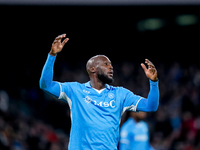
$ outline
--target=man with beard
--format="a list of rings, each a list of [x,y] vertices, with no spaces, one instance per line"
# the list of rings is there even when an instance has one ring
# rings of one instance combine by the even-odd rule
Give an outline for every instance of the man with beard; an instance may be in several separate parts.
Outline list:
[[[134,94],[130,91],[122,87],[114,87],[107,84],[113,83],[113,68],[110,60],[106,56],[102,55],[98,55],[93,57],[89,59],[86,65],[86,68],[89,75],[90,81],[86,83],[82,84],[77,82],[64,82],[64,83],[53,81],[53,67],[57,53],[58,53],[63,49],[64,45],[68,42],[69,38],[65,38],[66,34],[56,37],[52,45],[51,51],[49,52],[48,57],[44,66],[40,80],[40,88],[58,98],[68,103],[71,113],[71,118],[72,122],[70,135],[69,150],[117,150],[117,146],[119,139],[119,127],[121,115],[127,110],[136,112],[143,111],[147,112],[156,111],[158,107],[159,101],[159,92],[158,85],[157,72],[154,65],[150,61],[146,59],[145,62],[148,66],[148,68],[142,63],[141,65],[146,75],[150,81],[150,89],[149,93],[148,98],[144,98],[140,96]],[[63,42],[60,41],[64,38]]]

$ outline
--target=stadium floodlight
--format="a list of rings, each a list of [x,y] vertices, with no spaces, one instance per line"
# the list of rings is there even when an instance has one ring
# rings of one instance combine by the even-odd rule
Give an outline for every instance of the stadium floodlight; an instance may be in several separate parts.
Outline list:
[[[157,18],[150,18],[142,20],[137,23],[137,29],[140,31],[155,30],[161,29],[161,28],[165,26],[165,21],[163,19]]]
[[[186,14],[184,15],[180,15],[175,18],[176,23],[181,26],[185,26],[192,25],[196,24],[198,21],[198,17],[195,15],[190,14]]]

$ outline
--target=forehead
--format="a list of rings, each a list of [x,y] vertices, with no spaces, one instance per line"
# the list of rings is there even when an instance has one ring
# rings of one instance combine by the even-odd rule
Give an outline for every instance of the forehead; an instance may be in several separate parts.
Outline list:
[[[85,65],[88,67],[96,66],[96,65],[106,62],[111,63],[111,62],[107,56],[103,55],[97,55],[95,56],[94,56],[88,60],[87,64]]]
[[[103,55],[104,56],[101,56],[97,57],[97,61],[103,62],[107,61],[105,62],[111,62],[108,57],[107,57]]]

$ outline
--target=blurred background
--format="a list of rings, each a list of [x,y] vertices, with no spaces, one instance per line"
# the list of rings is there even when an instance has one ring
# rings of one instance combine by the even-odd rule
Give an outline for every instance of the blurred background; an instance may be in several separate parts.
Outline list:
[[[39,89],[39,81],[41,72],[54,38],[60,34],[66,33],[70,40],[64,48],[62,52],[58,54],[54,68],[54,79],[61,82],[76,81],[83,83],[88,81],[89,79],[85,69],[85,64],[89,58],[97,54],[103,54],[109,57],[114,67],[114,86],[123,86],[131,90],[136,94],[147,97],[149,89],[149,83],[140,65],[146,57],[154,63],[158,71],[160,90],[160,104],[157,112],[153,113],[149,113],[145,121],[149,124],[151,144],[157,150],[200,150],[200,76],[199,49],[200,19],[200,1],[192,0],[122,0],[95,1],[89,0],[25,0],[0,0],[0,26],[1,30],[0,35],[0,143],[0,150],[67,150],[71,124],[70,117],[69,108],[67,104],[52,97]],[[121,125],[125,122],[128,116],[124,114]]]

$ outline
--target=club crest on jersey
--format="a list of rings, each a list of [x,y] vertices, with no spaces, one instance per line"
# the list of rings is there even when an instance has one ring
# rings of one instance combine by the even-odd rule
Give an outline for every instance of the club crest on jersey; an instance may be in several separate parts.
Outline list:
[[[110,99],[113,99],[115,95],[113,93],[109,93],[108,96]]]
[[[92,101],[92,99],[88,96],[87,95],[84,99],[87,104],[91,103]]]

